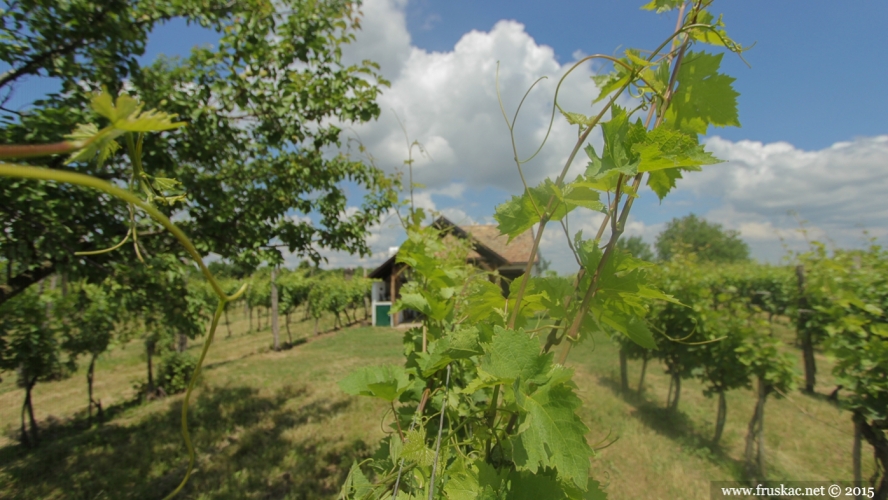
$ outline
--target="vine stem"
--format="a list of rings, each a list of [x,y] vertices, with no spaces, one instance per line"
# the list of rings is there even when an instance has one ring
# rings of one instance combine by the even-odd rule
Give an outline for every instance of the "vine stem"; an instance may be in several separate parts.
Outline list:
[[[432,467],[429,486],[429,493],[428,500],[433,500],[436,473],[439,457],[445,410],[446,409],[451,371],[451,367],[448,363],[447,370],[444,395],[443,395],[441,411],[439,421],[439,427],[437,436],[435,456]]]
[[[209,331],[207,339],[204,344],[197,365],[189,383],[182,406],[182,419],[181,423],[183,436],[189,456],[189,464],[184,477],[176,489],[164,498],[164,500],[169,500],[179,493],[184,487],[190,477],[194,467],[196,457],[189,433],[187,422],[187,416],[190,399],[193,389],[200,374],[202,366],[209,348],[212,343],[217,326],[220,318],[228,301],[224,298],[220,298]]]
[[[609,110],[616,100],[629,85],[628,82],[616,92],[605,106],[591,122],[584,132],[580,135],[555,184],[560,187],[576,155],[588,136],[604,115]],[[509,321],[508,327],[513,329],[520,309],[521,301],[523,298],[530,275],[533,263],[538,251],[538,247],[547,221],[546,217],[542,217],[540,221],[536,238],[523,275],[521,280],[516,298],[516,307],[512,312]],[[547,203],[546,214],[550,211],[555,201],[556,197],[552,195]]]

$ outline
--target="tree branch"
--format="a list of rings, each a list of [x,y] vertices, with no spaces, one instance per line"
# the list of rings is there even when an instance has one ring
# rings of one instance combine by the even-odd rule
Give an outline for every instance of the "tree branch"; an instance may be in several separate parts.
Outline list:
[[[56,271],[56,263],[52,261],[44,261],[35,269],[30,269],[17,275],[4,284],[0,285],[0,305],[11,299],[22,292],[30,286],[51,275]]]

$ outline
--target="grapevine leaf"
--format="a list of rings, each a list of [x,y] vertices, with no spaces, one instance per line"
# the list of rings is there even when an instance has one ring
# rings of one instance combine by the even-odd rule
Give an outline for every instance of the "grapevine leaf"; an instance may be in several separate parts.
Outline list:
[[[478,472],[478,482],[479,486],[483,492],[489,492],[493,495],[492,498],[502,498],[499,494],[503,487],[503,483],[508,481],[509,471],[497,469],[490,464],[483,460],[475,460],[474,467]]]
[[[186,122],[173,122],[178,115],[155,111],[150,111],[131,116],[114,122],[114,127],[118,129],[130,132],[150,132],[170,130],[184,126]]]
[[[620,65],[617,70],[611,73],[603,75],[595,75],[592,78],[596,85],[600,90],[599,94],[593,102],[593,104],[602,100],[607,97],[610,93],[626,85],[630,80],[631,75]]]
[[[420,366],[424,376],[428,377],[454,360],[469,358],[483,353],[479,341],[479,333],[476,327],[457,330],[449,333],[444,337],[429,344],[427,353],[419,354],[423,360]]]
[[[640,66],[645,68],[651,65],[653,63],[642,57],[637,49],[627,49],[625,52],[627,58],[635,65]]]
[[[518,379],[522,381],[535,380],[547,373],[552,361],[552,353],[540,355],[540,344],[538,340],[525,333],[523,329],[511,330],[495,327],[493,340],[487,349],[488,354],[483,357],[481,367],[484,371],[497,379],[502,383],[509,384]]]
[[[581,125],[587,127],[592,124],[593,118],[579,113],[571,112],[560,110],[567,120],[569,124],[574,125]]]
[[[364,367],[352,373],[339,382],[340,389],[349,394],[376,397],[391,402],[397,398],[410,387],[410,380],[403,367],[390,365]]]
[[[402,293],[399,302],[401,303],[397,310],[410,309],[425,314],[430,314],[431,308],[428,300],[420,293]]]
[[[679,167],[687,169],[699,170],[699,166],[723,162],[704,150],[703,146],[698,144],[696,137],[664,127],[659,127],[648,133],[645,140],[633,146],[633,151],[639,155],[641,159],[638,172],[647,172]]]
[[[176,189],[181,186],[181,182],[175,179],[169,178],[158,177],[154,177],[153,182],[158,190],[163,191],[167,191]]]
[[[601,309],[594,304],[591,309],[591,313],[596,320],[625,335],[631,340],[640,346],[648,349],[657,350],[657,346],[652,333],[643,320],[633,315],[628,315],[613,307]]]
[[[678,73],[678,86],[665,116],[665,125],[689,134],[706,134],[709,125],[720,127],[729,126],[740,126],[737,110],[737,98],[740,94],[732,88],[734,78],[717,72],[724,54],[711,54],[704,52],[688,52]]]
[[[358,498],[363,498],[373,490],[373,485],[365,476],[358,465],[357,461],[354,461],[350,469],[346,480],[339,495],[344,498]]]
[[[395,464],[399,461],[403,447],[403,443],[399,436],[391,435],[388,441],[388,453],[391,464]]]
[[[574,245],[582,265],[589,273],[594,273],[603,255],[603,253],[599,246],[599,240],[582,240],[582,230],[575,235],[575,241]]]
[[[505,304],[505,299],[503,296],[502,289],[494,283],[486,281],[476,281],[472,283],[468,297],[467,306],[464,311],[468,314],[469,319],[476,323],[486,320],[491,316],[500,318],[500,323],[502,326],[502,315],[497,313],[497,311],[503,311]]]
[[[679,8],[683,4],[685,0],[653,0],[641,7],[641,9],[645,10],[649,10],[656,11],[658,14]]]
[[[520,306],[519,316],[520,322],[515,325],[517,328],[523,326],[525,320],[546,309],[542,303],[545,298],[541,291],[534,288],[538,281],[530,279],[525,289]],[[517,306],[515,297],[517,297],[521,282],[521,279],[516,279],[511,282],[509,291],[508,308],[511,312]]]
[[[106,138],[100,143],[97,158],[97,164],[98,168],[101,168],[107,159],[119,150],[120,146],[114,139]]]
[[[173,122],[177,115],[153,110],[141,113],[142,104],[138,100],[126,94],[121,94],[117,97],[116,104],[110,94],[105,90],[92,99],[92,106],[95,111],[109,120],[113,128],[124,131],[133,132],[147,132],[168,130],[184,126],[186,122]]]
[[[574,290],[569,278],[558,276],[553,276],[544,278],[538,277],[530,278],[534,284],[534,288],[544,295],[540,303],[548,310],[548,314],[551,319],[564,319],[567,315],[567,309],[565,305],[565,299],[574,295]]]
[[[119,146],[114,139],[122,134],[122,132],[108,128],[102,129],[100,132],[94,124],[79,124],[72,133],[65,136],[68,139],[81,145],[85,146],[71,154],[66,164],[82,161],[89,161],[98,154],[99,166],[103,164],[105,160],[119,148]]]
[[[529,396],[519,391],[516,395],[516,403],[526,414],[519,427],[517,435],[510,439],[513,445],[513,459],[518,469],[535,472],[541,468],[550,467],[557,469],[560,477],[570,480],[580,488],[586,488],[590,466],[589,459],[594,454],[584,438],[588,430],[575,411],[583,404],[568,384],[571,374],[569,369],[558,366],[552,370],[553,377]]]
[[[444,497],[450,500],[476,500],[480,498],[494,500],[496,497],[491,490],[489,495],[478,494],[483,490],[479,485],[478,476],[477,471],[465,467],[464,459],[460,456],[452,465],[448,467],[448,474],[449,478],[444,486]]]
[[[582,496],[577,496],[577,498],[581,498],[583,500],[607,500],[607,494],[601,489],[601,485],[599,481],[594,480],[590,478],[588,481],[586,491],[582,493]]]
[[[634,342],[639,345],[646,348],[656,350],[657,348],[652,333],[643,320],[631,315],[626,325],[626,329],[624,333]]]
[[[725,26],[721,15],[713,22],[714,18],[712,14],[705,10],[700,10],[697,15],[696,23],[710,25],[710,28],[698,28],[692,29],[689,33],[694,40],[700,41],[711,45],[724,47],[735,52],[742,52],[744,48],[732,40],[727,34],[724,28]]]
[[[640,285],[638,288],[637,295],[648,299],[661,300],[679,305],[681,305],[680,301],[674,297],[650,286],[644,285]]]
[[[529,202],[526,192],[521,196],[514,196],[508,201],[496,207],[496,212],[494,216],[498,223],[498,228],[501,233],[509,236],[509,242],[513,238],[525,232],[540,220],[540,216]]]
[[[417,429],[405,431],[405,441],[401,453],[401,457],[407,460],[415,462],[422,466],[432,466],[435,455],[435,451],[427,447],[424,441],[424,431]]]
[[[500,232],[509,236],[509,241],[528,230],[534,225],[540,222],[542,213],[548,213],[548,220],[558,221],[566,215],[567,207],[558,200],[563,195],[553,181],[545,179],[539,186],[527,189],[521,196],[512,196],[511,200],[498,206],[494,217],[498,222]],[[555,199],[553,205],[549,207],[549,201],[554,197]]]
[[[677,179],[682,179],[681,169],[677,168],[651,171],[649,174],[647,184],[658,196],[661,202],[665,197],[676,185]]]
[[[587,145],[586,152],[590,159],[586,172],[586,176],[595,179],[599,179],[617,174],[622,174],[633,177],[638,171],[639,156],[631,150],[634,145],[645,140],[647,133],[645,128],[640,119],[630,125],[625,109],[615,104],[612,108],[612,116],[610,120],[602,124],[602,132],[604,140],[604,147],[600,158],[596,153],[593,146]]]
[[[187,194],[179,194],[181,195],[165,196],[161,196],[153,197],[153,199],[158,200],[167,205],[170,206],[177,202],[183,201],[187,199]]]
[[[600,194],[593,183],[585,181],[580,176],[578,179],[564,186],[562,200],[566,205],[567,212],[571,211],[575,206],[579,206],[605,213],[606,209],[605,205],[600,201]]]
[[[536,500],[545,498],[552,499],[566,498],[563,487],[558,480],[555,471],[548,469],[542,473],[532,474],[526,471],[514,471],[509,475],[510,483],[510,488],[507,496],[508,500]]]
[[[105,117],[113,124],[119,121],[127,118],[141,109],[140,103],[135,99],[126,94],[120,94],[115,103],[110,93],[105,90],[93,98],[91,102],[93,110],[100,115]]]

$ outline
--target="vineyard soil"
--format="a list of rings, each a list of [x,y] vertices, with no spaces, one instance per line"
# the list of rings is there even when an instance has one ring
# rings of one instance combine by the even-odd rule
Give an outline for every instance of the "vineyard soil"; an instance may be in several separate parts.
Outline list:
[[[401,351],[401,332],[389,329],[349,328],[281,352],[272,352],[270,330],[248,333],[241,307],[232,307],[232,337],[228,339],[223,325],[208,358],[203,386],[198,393],[190,424],[199,455],[197,469],[182,498],[334,498],[353,459],[369,455],[384,434],[380,424],[385,404],[376,400],[346,396],[335,383],[360,365],[398,363]],[[7,376],[0,386],[0,427],[5,431],[0,446],[0,498],[159,498],[178,483],[187,460],[178,430],[181,396],[143,403],[131,403],[133,382],[144,378],[143,347],[136,341],[103,357],[97,370],[96,394],[102,399],[108,421],[102,427],[84,428],[86,389],[84,372],[64,381],[42,384],[35,392],[35,406],[48,438],[37,450],[25,451],[14,442],[23,391]],[[610,498],[707,499],[709,480],[736,480],[742,469],[743,438],[754,400],[748,390],[728,393],[728,418],[721,449],[711,450],[707,443],[713,431],[717,400],[704,398],[696,380],[685,380],[679,416],[669,416],[664,407],[669,380],[657,363],[649,363],[644,397],[619,396],[619,365],[616,347],[606,339],[598,337],[579,346],[570,359],[584,404],[581,416],[592,431],[586,438],[598,448],[619,437],[592,462],[592,474],[607,485]],[[792,393],[789,399],[771,400],[767,409],[770,476],[794,480],[850,480],[851,423],[849,416],[825,400],[833,385],[829,360],[821,357],[816,398]],[[314,321],[293,322],[294,338],[311,337]],[[642,363],[629,361],[630,387],[636,386]],[[872,457],[864,455],[864,477],[873,473]],[[794,333],[778,322],[775,333],[788,338]],[[332,317],[321,321],[322,330],[332,327]]]

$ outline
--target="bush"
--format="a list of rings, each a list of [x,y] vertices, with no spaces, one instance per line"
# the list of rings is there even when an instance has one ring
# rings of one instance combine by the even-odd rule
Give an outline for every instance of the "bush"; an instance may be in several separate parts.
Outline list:
[[[189,354],[173,351],[163,356],[161,360],[158,372],[157,381],[158,387],[163,389],[168,394],[173,394],[185,391],[192,374],[197,366],[197,359]]]

